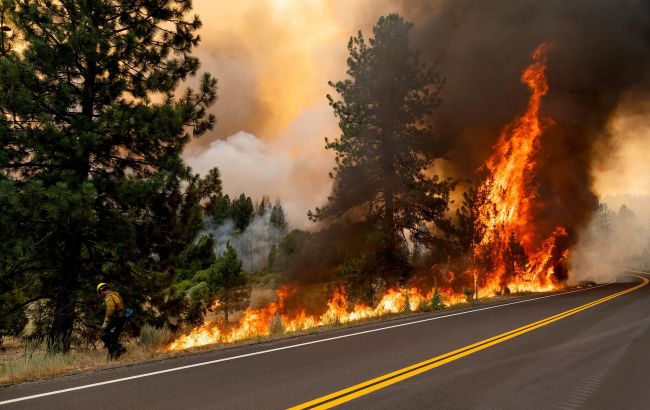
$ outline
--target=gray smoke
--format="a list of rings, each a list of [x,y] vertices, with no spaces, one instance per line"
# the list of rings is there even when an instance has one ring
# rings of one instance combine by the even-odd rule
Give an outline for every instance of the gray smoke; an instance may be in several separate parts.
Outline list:
[[[648,206],[650,202],[650,197],[645,196],[608,197],[600,208],[593,216],[590,222],[580,231],[580,239],[572,251],[573,273],[570,280],[575,283],[585,280],[603,282],[616,279],[622,269],[637,270],[644,270],[650,267],[650,214]]]
[[[228,217],[222,224],[216,225],[209,217],[206,221],[206,228],[204,233],[211,235],[215,241],[215,254],[218,256],[224,253],[228,242],[236,251],[245,271],[252,272],[266,267],[268,263],[268,256],[273,246],[278,244],[283,237],[285,233],[270,223],[271,210],[270,209],[262,215],[255,215],[246,229],[242,232],[236,229],[233,220]]]

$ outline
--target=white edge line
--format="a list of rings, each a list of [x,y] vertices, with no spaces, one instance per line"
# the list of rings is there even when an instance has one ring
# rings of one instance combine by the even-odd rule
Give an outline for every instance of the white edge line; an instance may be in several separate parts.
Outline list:
[[[591,287],[549,295],[491,306],[480,308],[439,316],[378,328],[332,337],[275,348],[234,356],[172,368],[115,379],[58,390],[1,401],[0,405],[4,405],[37,398],[96,387],[131,380],[178,371],[203,366],[259,355],[320,343],[391,329],[451,317],[523,303],[579,292],[590,290],[612,284],[617,280]]]

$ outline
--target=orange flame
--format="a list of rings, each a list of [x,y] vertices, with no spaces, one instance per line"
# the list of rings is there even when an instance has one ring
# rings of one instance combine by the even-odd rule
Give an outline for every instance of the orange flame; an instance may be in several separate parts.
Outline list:
[[[506,288],[511,292],[550,291],[557,288],[556,271],[567,258],[569,252],[557,243],[568,234],[560,225],[543,241],[538,241],[534,221],[533,205],[538,196],[533,181],[536,164],[534,157],[539,148],[543,127],[539,118],[540,104],[548,89],[545,73],[548,44],[542,44],[532,54],[533,62],[522,74],[521,79],[532,91],[526,112],[506,127],[500,137],[493,154],[485,165],[490,174],[479,188],[475,209],[477,216],[477,227],[483,234],[473,250],[475,258],[489,262],[489,268],[480,273],[475,267],[464,275],[478,280],[482,297],[503,293]],[[311,314],[301,307],[288,311],[284,301],[295,293],[296,287],[282,287],[275,292],[278,300],[258,309],[247,308],[237,323],[231,326],[222,322],[206,323],[173,341],[166,349],[176,350],[216,343],[227,343],[284,332],[295,332],[331,324],[346,323],[407,311],[412,311],[431,302],[435,289],[422,290],[417,287],[387,289],[375,307],[359,303],[351,304],[343,287],[336,288],[329,299],[323,313]],[[461,277],[450,271],[447,274],[447,287],[438,290],[446,305],[466,302],[467,296],[454,291],[451,286]],[[513,259],[517,249],[528,261]]]
[[[567,257],[566,251],[557,256],[557,242],[567,235],[566,230],[559,225],[544,242],[538,244],[533,212],[533,206],[537,198],[537,191],[533,181],[537,164],[534,157],[539,148],[543,129],[539,116],[541,101],[548,91],[548,85],[545,74],[547,53],[551,45],[542,43],[532,54],[533,62],[522,74],[521,81],[529,87],[531,94],[526,112],[506,127],[500,137],[493,154],[486,164],[489,176],[479,188],[476,206],[477,228],[484,232],[474,249],[475,258],[489,261],[490,271],[479,276],[482,288],[488,287],[487,292],[500,293],[507,287],[509,291],[546,291],[555,289],[558,285],[554,279],[555,270]],[[517,260],[517,256],[525,255],[528,261],[521,257]]]
[[[408,295],[408,311],[416,311],[421,305],[429,302],[433,296],[434,290],[424,293],[414,287],[406,289],[393,288],[388,289],[374,308],[360,303],[350,306],[345,290],[341,287],[335,289],[327,304],[326,311],[318,315],[309,315],[302,307],[291,313],[285,311],[284,300],[294,292],[295,288],[282,287],[276,291],[277,301],[258,309],[246,309],[237,324],[230,328],[219,322],[214,323],[210,322],[194,328],[191,332],[176,339],[166,348],[170,350],[177,350],[217,343],[230,343],[251,338],[268,336],[275,332],[296,332],[321,326],[346,323],[388,315],[406,311],[406,301]],[[466,300],[449,292],[439,291],[448,304],[455,304]]]

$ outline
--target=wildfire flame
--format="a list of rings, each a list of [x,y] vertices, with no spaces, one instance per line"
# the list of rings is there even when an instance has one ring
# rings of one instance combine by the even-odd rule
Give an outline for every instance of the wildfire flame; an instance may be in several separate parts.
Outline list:
[[[526,112],[506,127],[500,137],[493,154],[485,165],[489,175],[480,186],[474,208],[476,215],[476,230],[482,234],[473,247],[474,260],[480,262],[481,270],[474,266],[462,276],[448,270],[446,287],[437,290],[447,305],[465,302],[468,296],[451,288],[463,277],[477,280],[483,297],[509,292],[552,291],[560,286],[556,270],[562,268],[569,251],[561,244],[568,232],[561,226],[557,226],[545,240],[540,240],[534,221],[534,204],[537,198],[537,191],[533,181],[536,167],[535,155],[539,148],[544,127],[539,117],[541,100],[549,92],[545,75],[546,57],[550,45],[542,44],[532,54],[533,62],[522,74],[521,79],[530,89],[531,93]],[[351,304],[343,287],[334,289],[322,313],[312,315],[302,308],[288,310],[284,301],[295,293],[296,288],[288,286],[276,290],[277,301],[257,309],[247,308],[237,322],[231,325],[219,321],[206,323],[173,341],[166,349],[176,350],[216,343],[230,343],[246,339],[268,336],[275,333],[296,332],[320,326],[352,322],[416,309],[432,300],[436,288],[414,287],[387,289],[374,307],[359,303]],[[214,301],[213,308],[219,307],[219,301]]]
[[[533,180],[537,163],[534,156],[539,149],[544,127],[539,116],[541,101],[548,91],[548,85],[545,74],[547,53],[550,48],[549,44],[543,43],[532,54],[533,62],[522,74],[521,81],[527,85],[531,92],[526,113],[504,128],[493,154],[486,164],[489,175],[478,190],[476,209],[476,229],[484,233],[474,247],[474,256],[490,269],[478,275],[481,287],[492,293],[500,293],[507,289],[514,292],[531,291],[549,291],[558,287],[556,269],[562,267],[568,253],[567,249],[561,249],[561,241],[568,235],[563,226],[557,226],[547,239],[539,242],[535,224],[533,208],[537,198],[537,191]]]
[[[305,309],[300,308],[291,313],[286,311],[284,301],[295,292],[295,288],[289,287],[282,287],[276,291],[277,301],[258,309],[249,308],[244,311],[241,319],[231,327],[226,326],[221,322],[207,322],[175,340],[166,348],[170,350],[177,350],[217,343],[230,343],[251,338],[268,336],[274,333],[295,332],[328,325],[348,323],[402,312],[406,310],[414,311],[433,298],[434,288],[425,293],[414,287],[406,289],[392,288],[387,290],[375,307],[371,307],[360,303],[350,306],[345,290],[341,287],[335,289],[327,304],[327,309],[323,313],[316,315],[308,314]],[[441,297],[448,303],[454,304],[466,301],[464,297],[440,290]]]

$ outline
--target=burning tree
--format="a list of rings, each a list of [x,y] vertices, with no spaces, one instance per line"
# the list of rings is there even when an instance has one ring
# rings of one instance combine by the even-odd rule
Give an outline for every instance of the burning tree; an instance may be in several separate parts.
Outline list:
[[[506,127],[500,137],[494,152],[485,165],[489,175],[479,187],[475,206],[476,230],[483,234],[473,246],[474,255],[481,262],[480,277],[481,286],[493,292],[502,292],[510,290],[529,290],[552,289],[555,283],[565,278],[564,264],[568,247],[566,230],[559,225],[551,233],[537,232],[535,221],[535,201],[537,194],[534,177],[537,164],[535,156],[539,148],[545,124],[539,117],[541,101],[548,91],[548,84],[545,76],[546,58],[550,45],[542,44],[532,53],[533,63],[522,73],[521,80],[532,91],[526,112]]]
[[[396,283],[411,271],[406,234],[418,242],[436,240],[435,227],[445,218],[452,181],[430,173],[434,161],[446,154],[448,142],[435,136],[429,121],[431,114],[440,104],[439,94],[444,81],[436,71],[419,60],[418,53],[410,46],[409,35],[412,25],[396,14],[380,18],[373,30],[373,37],[367,41],[361,32],[349,40],[348,79],[330,84],[340,96],[340,101],[329,95],[330,104],[339,120],[341,136],[333,141],[326,140],[326,148],[336,152],[336,166],[332,175],[335,180],[335,187],[327,205],[310,215],[315,219],[329,220],[346,215],[359,223],[358,228],[367,232],[363,259],[375,262],[362,270],[374,270],[389,285]]]

